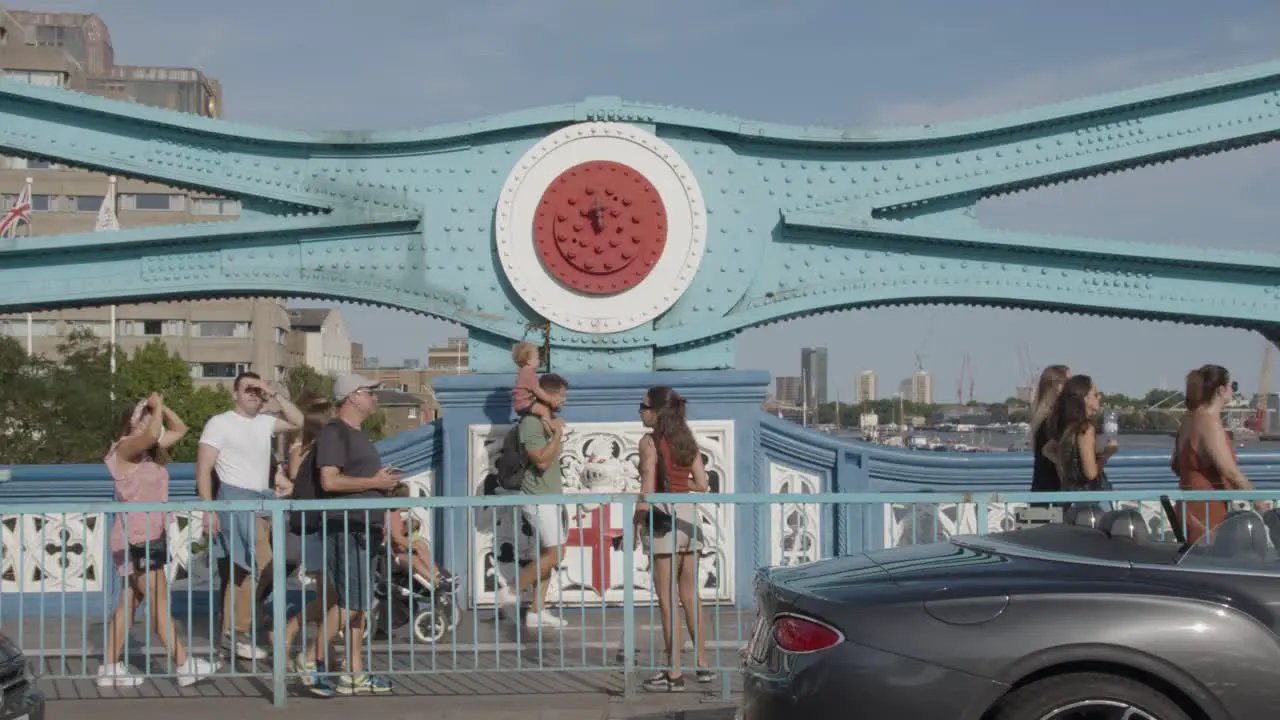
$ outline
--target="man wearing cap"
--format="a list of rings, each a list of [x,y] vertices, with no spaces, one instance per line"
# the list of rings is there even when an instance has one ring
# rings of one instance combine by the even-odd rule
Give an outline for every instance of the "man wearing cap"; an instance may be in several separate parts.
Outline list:
[[[329,690],[319,663],[336,631],[342,629],[348,644],[345,655],[347,666],[337,682],[336,692],[346,695],[389,692],[392,686],[388,679],[369,674],[364,667],[364,616],[370,605],[372,592],[370,535],[379,538],[385,510],[331,510],[315,514],[325,540],[325,572],[337,595],[337,605],[331,608],[311,648],[306,648],[294,662],[315,695],[327,695]],[[317,436],[314,455],[319,481],[316,495],[322,499],[358,497],[381,498],[399,483],[400,471],[394,467],[383,467],[378,449],[361,430],[363,422],[377,411],[379,383],[357,375],[342,375],[334,383],[334,400],[338,407],[337,416]]]

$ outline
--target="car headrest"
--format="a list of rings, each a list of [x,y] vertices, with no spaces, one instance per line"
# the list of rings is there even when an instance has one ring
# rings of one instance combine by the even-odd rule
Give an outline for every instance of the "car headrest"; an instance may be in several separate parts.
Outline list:
[[[1280,548],[1280,509],[1273,508],[1262,515],[1265,527],[1268,529],[1273,547]]]
[[[1122,539],[1143,542],[1148,541],[1149,531],[1145,520],[1138,511],[1131,509],[1121,509],[1107,512],[1102,516],[1099,527],[1113,539]]]
[[[1099,528],[1104,514],[1100,505],[1092,503],[1073,503],[1063,512],[1063,524]]]
[[[1231,512],[1213,532],[1211,550],[1213,555],[1228,557],[1246,558],[1252,556],[1262,561],[1269,557],[1271,545],[1269,532],[1262,516],[1251,510]]]

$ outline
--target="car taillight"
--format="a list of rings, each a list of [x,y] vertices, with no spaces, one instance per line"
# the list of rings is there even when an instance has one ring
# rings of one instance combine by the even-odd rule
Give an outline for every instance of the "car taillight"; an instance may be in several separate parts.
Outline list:
[[[827,649],[840,643],[843,639],[838,632],[825,624],[795,615],[780,615],[774,620],[773,633],[776,644],[783,651],[794,653],[809,653]]]

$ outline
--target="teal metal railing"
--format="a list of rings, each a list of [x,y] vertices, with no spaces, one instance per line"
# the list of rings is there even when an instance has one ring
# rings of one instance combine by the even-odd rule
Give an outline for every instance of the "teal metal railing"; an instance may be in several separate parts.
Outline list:
[[[631,695],[654,673],[681,670],[690,685],[727,697],[732,694],[740,654],[755,623],[746,575],[759,566],[797,564],[849,553],[1012,529],[1016,509],[1032,502],[1104,502],[1142,512],[1155,538],[1172,535],[1160,505],[1161,494],[1179,503],[1231,502],[1241,506],[1280,497],[1278,491],[1220,493],[1168,490],[1095,493],[861,493],[810,495],[608,495],[431,497],[306,501],[287,500],[148,503],[24,503],[6,508],[2,519],[0,628],[32,657],[41,678],[93,682],[112,693],[145,681],[188,684],[209,678],[257,678],[270,684],[275,703],[284,704],[292,684],[307,692],[383,692],[382,685],[357,683],[360,669],[405,686],[420,678],[470,673],[501,676],[518,693],[523,673],[565,673]],[[265,534],[231,532],[231,556],[243,536],[255,558],[259,542],[269,542],[267,571],[248,577],[243,603],[226,603],[221,590],[231,572],[204,533],[206,514],[215,511],[229,524],[266,522]],[[558,548],[549,580],[536,582],[531,594],[546,597],[546,616],[501,607],[502,588],[548,543]],[[692,555],[683,569],[693,586],[681,584],[679,571],[668,574],[648,532],[653,507],[671,503]],[[451,567],[458,587],[412,580],[411,568],[430,576],[443,560],[437,549],[442,527],[465,527],[471,542],[461,567]],[[390,512],[405,512],[419,524],[418,543],[397,549],[380,531],[359,532]],[[131,557],[113,558],[107,547],[111,526],[118,516],[127,533],[142,521],[146,540]],[[371,610],[365,618],[325,612],[354,576],[352,595]],[[164,570],[147,583],[126,587],[115,559],[145,571],[149,556]],[[566,531],[563,545],[541,536],[559,529],[525,516],[534,507],[554,507]],[[121,605],[129,615],[129,593],[135,593],[134,628],[112,644],[111,619]],[[692,633],[664,622],[663,606],[683,599]],[[117,646],[130,675],[101,677],[105,651]],[[315,518],[321,531],[306,541],[291,531]],[[298,661],[298,651],[313,647],[317,668]],[[173,632],[159,643],[153,638],[172,623]],[[666,649],[685,646],[675,664]],[[210,664],[184,662],[184,654]],[[168,651],[178,641],[185,651]]]

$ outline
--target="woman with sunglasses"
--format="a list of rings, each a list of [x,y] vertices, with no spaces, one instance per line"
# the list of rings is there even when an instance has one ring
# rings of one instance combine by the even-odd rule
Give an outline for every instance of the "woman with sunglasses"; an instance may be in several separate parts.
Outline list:
[[[1255,488],[1238,466],[1236,455],[1222,421],[1223,410],[1238,389],[1237,383],[1231,380],[1227,369],[1217,365],[1205,365],[1188,373],[1186,380],[1185,401],[1187,412],[1179,428],[1170,467],[1178,477],[1180,489],[1190,491],[1236,490],[1251,490]],[[1188,542],[1197,543],[1213,532],[1230,511],[1227,501],[1189,501],[1181,504]],[[1259,512],[1265,512],[1270,504],[1258,500],[1255,505]]]

